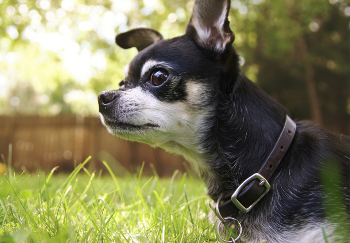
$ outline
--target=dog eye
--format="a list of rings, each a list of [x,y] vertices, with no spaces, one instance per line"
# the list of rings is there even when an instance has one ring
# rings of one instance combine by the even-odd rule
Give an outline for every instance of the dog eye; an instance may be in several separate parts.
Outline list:
[[[151,76],[151,81],[152,85],[157,86],[158,86],[165,82],[168,78],[168,72],[167,72],[164,70],[157,70],[159,71],[155,71]]]

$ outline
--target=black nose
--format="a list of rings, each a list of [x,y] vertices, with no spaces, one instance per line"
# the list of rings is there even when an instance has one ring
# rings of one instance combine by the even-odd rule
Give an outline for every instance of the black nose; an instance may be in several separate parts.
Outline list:
[[[103,91],[98,95],[99,109],[100,112],[105,112],[107,110],[108,106],[110,106],[118,97],[119,96],[117,91]]]

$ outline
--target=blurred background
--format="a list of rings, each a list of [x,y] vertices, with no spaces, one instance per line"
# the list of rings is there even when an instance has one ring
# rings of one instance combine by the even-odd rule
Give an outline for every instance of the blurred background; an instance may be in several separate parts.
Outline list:
[[[0,0],[0,152],[3,164],[10,159],[15,168],[32,171],[39,169],[47,170],[60,165],[60,171],[68,171],[91,155],[90,166],[101,170],[103,166],[101,161],[106,160],[117,174],[136,171],[145,161],[145,173],[155,170],[161,176],[171,175],[175,169],[187,170],[188,165],[182,157],[170,155],[159,149],[153,149],[146,145],[124,141],[109,135],[98,119],[97,94],[104,90],[116,89],[123,78],[122,68],[137,54],[136,49],[123,50],[114,44],[116,34],[136,27],[149,27],[160,31],[166,39],[183,34],[191,13],[194,1],[176,0],[116,0],[112,1],[70,0],[55,1],[47,0]],[[236,36],[234,46],[240,54],[242,71],[268,93],[288,108],[295,120],[309,119],[337,133],[350,134],[350,3],[343,0],[292,0],[288,1],[272,0],[232,0],[230,14],[230,25]]]

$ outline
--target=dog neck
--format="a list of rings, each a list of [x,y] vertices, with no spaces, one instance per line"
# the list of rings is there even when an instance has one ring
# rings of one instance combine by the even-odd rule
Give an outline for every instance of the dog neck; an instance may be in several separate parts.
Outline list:
[[[257,171],[261,166],[273,148],[283,127],[285,118],[288,112],[285,108],[270,97],[247,78],[240,73],[235,81],[233,93],[227,95],[221,94],[210,129],[203,141],[203,147],[206,154],[202,158],[206,158],[204,162],[210,169],[215,176],[211,177],[203,178],[206,182],[208,189],[208,194],[212,199],[216,201],[222,192],[233,190],[245,179]]]

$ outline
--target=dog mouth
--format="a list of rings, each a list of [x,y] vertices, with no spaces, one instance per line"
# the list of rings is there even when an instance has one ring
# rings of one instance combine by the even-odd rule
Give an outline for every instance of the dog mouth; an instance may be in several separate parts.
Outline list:
[[[155,128],[160,127],[160,126],[156,124],[148,123],[141,125],[137,125],[129,123],[119,122],[112,124],[113,127],[118,128],[122,130],[129,130],[127,131],[134,130],[142,130],[151,128]]]
[[[111,128],[116,131],[125,132],[146,130],[149,129],[156,128],[160,127],[160,125],[152,123],[147,123],[139,125],[140,124],[136,124],[125,122],[121,122],[104,118],[103,121],[104,125]]]

